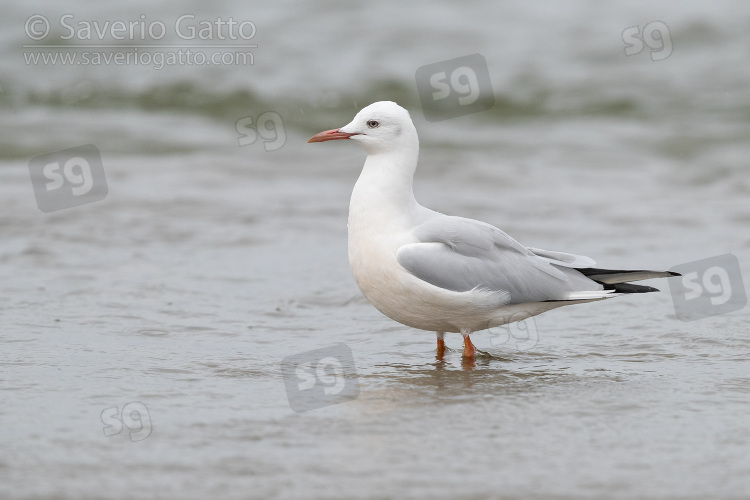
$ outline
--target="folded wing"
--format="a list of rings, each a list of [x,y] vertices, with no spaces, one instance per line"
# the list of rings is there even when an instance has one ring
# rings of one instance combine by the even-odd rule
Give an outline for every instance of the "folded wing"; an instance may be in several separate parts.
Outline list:
[[[563,253],[527,248],[499,229],[485,223],[469,219],[440,215],[415,228],[412,232],[419,242],[405,245],[398,250],[396,256],[400,265],[414,276],[443,289],[459,292],[463,292],[479,288],[506,295],[507,304],[561,300],[597,299],[605,297],[614,292],[576,271],[575,266],[594,266],[594,261],[586,257]]]

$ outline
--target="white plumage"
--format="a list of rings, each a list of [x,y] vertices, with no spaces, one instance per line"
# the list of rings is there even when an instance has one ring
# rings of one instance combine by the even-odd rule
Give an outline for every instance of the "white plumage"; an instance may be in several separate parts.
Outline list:
[[[407,111],[395,103],[384,101],[363,108],[347,126],[317,134],[309,142],[349,139],[361,144],[368,155],[352,194],[349,212],[349,262],[355,281],[366,298],[385,315],[408,326],[438,332],[438,346],[442,349],[442,332],[462,332],[465,340],[464,356],[473,356],[474,350],[469,339],[469,333],[529,317],[557,307],[607,298],[623,290],[606,284],[673,275],[667,272],[591,270],[595,262],[590,258],[566,253],[527,248],[499,229],[480,221],[444,215],[419,205],[413,196],[412,183],[419,152],[419,143],[416,130]],[[630,291],[652,291],[656,289],[628,284]],[[587,278],[586,273],[595,271],[599,273]]]

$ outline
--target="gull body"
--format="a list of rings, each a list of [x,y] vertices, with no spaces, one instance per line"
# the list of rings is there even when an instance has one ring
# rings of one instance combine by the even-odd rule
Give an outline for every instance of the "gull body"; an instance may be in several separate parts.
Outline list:
[[[593,268],[595,262],[587,257],[526,247],[499,229],[481,221],[445,215],[422,206],[414,198],[412,185],[419,152],[417,132],[407,111],[395,103],[383,100],[361,110],[350,123],[340,128],[319,133],[307,142],[320,142],[345,139],[359,142],[368,155],[351,197],[348,224],[348,250],[350,267],[357,285],[370,303],[387,316],[410,327],[437,332],[439,356],[445,351],[444,332],[461,332],[464,338],[464,356],[474,357],[474,348],[469,337],[472,332],[521,320],[561,306],[605,299],[619,294],[658,291],[654,288],[626,283],[633,280],[675,275],[671,272],[606,270]]]

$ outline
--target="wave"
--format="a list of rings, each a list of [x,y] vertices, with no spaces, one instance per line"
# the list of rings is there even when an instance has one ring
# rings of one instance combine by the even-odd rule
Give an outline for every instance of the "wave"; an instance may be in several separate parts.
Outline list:
[[[259,112],[274,111],[282,115],[288,125],[307,132],[334,122],[351,119],[353,113],[370,103],[381,100],[394,100],[413,112],[422,108],[414,83],[398,80],[380,80],[354,94],[330,90],[314,92],[311,96],[290,95],[271,97],[249,88],[222,90],[215,90],[188,79],[167,84],[154,84],[138,90],[119,87],[98,85],[87,81],[63,88],[46,90],[13,88],[0,82],[3,92],[0,106],[17,110],[27,107],[66,108],[81,110],[114,110],[119,109],[140,110],[146,113],[177,113],[203,116],[211,119],[224,120]],[[619,116],[648,111],[648,103],[631,96],[610,96],[594,91],[573,95],[568,90],[561,95],[559,91],[548,87],[539,86],[530,92],[527,88],[523,95],[497,91],[486,99],[485,108],[490,108],[481,115],[484,120],[507,120],[549,116],[614,115]]]

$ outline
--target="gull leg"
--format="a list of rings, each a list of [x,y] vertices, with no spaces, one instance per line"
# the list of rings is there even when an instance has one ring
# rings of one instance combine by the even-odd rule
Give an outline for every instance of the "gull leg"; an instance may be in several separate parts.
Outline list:
[[[473,359],[475,355],[475,348],[471,342],[470,337],[471,331],[466,330],[462,330],[463,340],[464,338],[464,344],[463,357]]]
[[[444,339],[444,332],[436,332],[437,340],[437,354],[436,358],[442,360],[443,357],[446,349]]]

